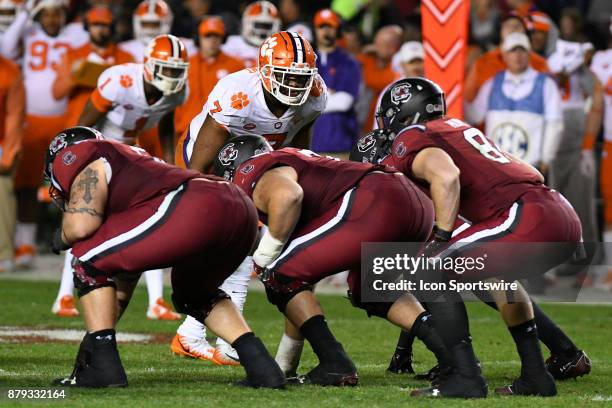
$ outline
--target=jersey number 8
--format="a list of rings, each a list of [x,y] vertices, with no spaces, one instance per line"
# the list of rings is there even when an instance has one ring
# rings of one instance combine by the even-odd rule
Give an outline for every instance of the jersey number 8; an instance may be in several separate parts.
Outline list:
[[[490,142],[480,130],[476,128],[470,127],[463,131],[464,139],[485,157],[490,160],[503,164],[510,163],[510,160],[504,155],[494,146]],[[445,122],[445,123],[454,128],[456,128],[469,125],[457,119],[451,119]]]

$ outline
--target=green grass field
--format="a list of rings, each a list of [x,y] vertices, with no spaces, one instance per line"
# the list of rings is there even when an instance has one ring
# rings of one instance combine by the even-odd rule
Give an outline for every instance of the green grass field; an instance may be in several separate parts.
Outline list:
[[[0,342],[0,406],[16,406],[30,403],[41,406],[134,407],[240,406],[245,407],[303,406],[307,407],[354,406],[460,406],[507,407],[522,406],[557,407],[612,406],[612,308],[603,306],[547,305],[543,307],[591,357],[595,368],[588,377],[558,383],[559,396],[554,398],[503,398],[491,394],[487,400],[473,401],[415,399],[408,396],[411,389],[428,385],[408,376],[388,374],[385,370],[400,330],[379,319],[368,319],[363,312],[351,307],[348,301],[340,296],[321,296],[321,300],[326,311],[330,326],[358,367],[360,374],[360,385],[354,388],[293,387],[285,391],[243,389],[230,384],[244,375],[242,368],[216,367],[204,362],[179,358],[170,354],[168,343],[120,344],[119,348],[129,379],[129,387],[125,389],[99,390],[69,390],[69,397],[60,401],[47,400],[34,402],[10,401],[6,398],[7,388],[48,387],[52,379],[70,372],[77,347],[76,343],[46,342],[22,343]],[[57,318],[50,314],[50,307],[58,284],[2,280],[0,284],[0,326],[82,329],[82,320]],[[472,335],[490,390],[509,382],[519,372],[519,363],[510,337],[497,315],[487,308],[477,304],[470,304],[469,308]],[[263,293],[255,292],[249,294],[245,312],[246,318],[256,333],[274,354],[282,329],[282,319],[277,310],[267,302]],[[145,319],[145,289],[138,288],[130,308],[118,326],[118,330],[141,333],[159,333],[170,339],[178,324],[173,322],[152,322]],[[418,343],[415,350],[415,370],[424,371],[433,364],[433,357]],[[304,372],[315,366],[315,356],[306,346],[300,372]]]

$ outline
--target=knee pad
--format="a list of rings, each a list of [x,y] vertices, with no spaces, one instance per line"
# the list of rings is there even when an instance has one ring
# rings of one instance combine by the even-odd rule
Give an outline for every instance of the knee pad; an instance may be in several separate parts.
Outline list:
[[[350,290],[347,291],[347,295],[352,305],[355,307],[365,310],[368,316],[368,317],[375,316],[380,317],[386,319],[390,308],[392,307],[393,303],[389,302],[362,302],[360,296],[353,295],[353,294]]]
[[[75,258],[73,265],[74,274],[73,281],[79,297],[81,297],[96,289],[104,287],[111,287],[116,288],[115,283],[111,277],[96,268],[88,262],[82,262]]]
[[[203,324],[210,312],[218,302],[224,299],[231,299],[222,289],[218,289],[211,293],[203,294],[194,299],[193,297],[174,291],[172,294],[172,301],[176,311],[180,313],[186,314],[194,318]]]
[[[263,282],[265,288],[268,301],[276,306],[280,312],[284,314],[288,302],[295,296],[301,292],[307,290],[313,291],[313,285],[307,282],[302,281],[290,278],[268,270],[265,270],[261,277],[261,281]]]

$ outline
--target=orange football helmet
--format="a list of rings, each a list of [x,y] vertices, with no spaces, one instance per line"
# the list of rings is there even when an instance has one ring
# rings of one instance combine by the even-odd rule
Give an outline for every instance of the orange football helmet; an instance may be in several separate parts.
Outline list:
[[[133,18],[133,25],[134,37],[146,45],[157,36],[170,33],[173,20],[173,14],[167,3],[163,0],[144,0],[139,4],[134,13]]]
[[[270,36],[260,47],[258,63],[258,73],[266,90],[282,103],[288,105],[301,105],[307,100],[317,72],[316,63],[316,55],[310,43],[296,32],[281,31]]]
[[[189,65],[186,47],[180,39],[172,35],[166,34],[155,37],[148,45],[145,50],[144,63],[144,77],[146,81],[160,90],[165,95],[169,95],[180,92],[184,87],[187,80],[188,70]]]
[[[25,0],[0,0],[0,33],[3,33],[10,25],[14,19],[18,11],[23,4]]]
[[[241,34],[246,42],[253,46],[258,47],[262,44],[264,40],[274,33],[280,30],[281,21],[276,6],[268,1],[257,1],[248,5],[245,9],[242,16],[242,29]]]

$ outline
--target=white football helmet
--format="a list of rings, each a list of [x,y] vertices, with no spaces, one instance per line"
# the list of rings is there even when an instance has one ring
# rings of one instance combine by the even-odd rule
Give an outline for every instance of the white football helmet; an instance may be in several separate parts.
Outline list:
[[[188,78],[188,67],[189,67],[187,50],[184,44],[179,38],[169,34],[165,34],[154,38],[147,46],[145,50],[144,63],[144,77],[146,81],[161,91],[167,96],[182,91]]]
[[[270,36],[274,33],[280,30],[281,21],[276,6],[268,1],[257,1],[247,6],[242,17],[242,30],[241,34],[246,42],[253,46],[258,47]]]
[[[18,11],[23,4],[23,0],[0,0],[0,33],[3,33],[10,25],[13,21]]]
[[[170,32],[173,20],[173,14],[167,3],[163,0],[144,0],[139,4],[134,13],[133,18],[133,27],[134,37],[139,40],[146,46],[156,37],[160,35],[169,34]]]

